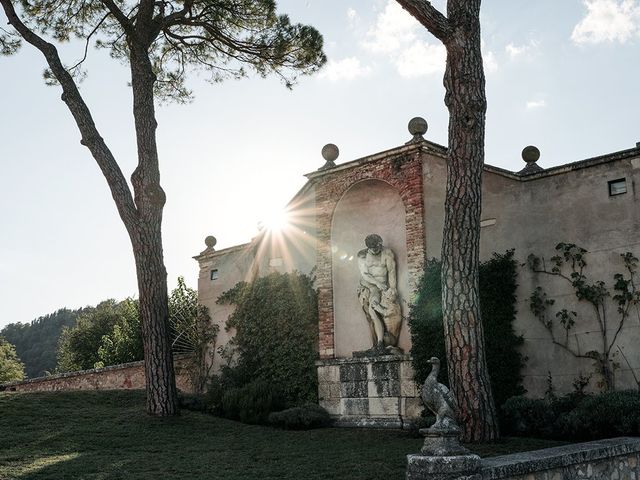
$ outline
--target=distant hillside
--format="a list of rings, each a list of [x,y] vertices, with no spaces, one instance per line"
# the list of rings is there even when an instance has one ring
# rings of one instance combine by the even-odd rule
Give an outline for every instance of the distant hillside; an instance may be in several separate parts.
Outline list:
[[[29,323],[13,323],[6,326],[0,331],[0,335],[15,346],[17,354],[25,366],[25,371],[28,378],[43,376],[47,372],[53,372],[56,366],[56,358],[58,341],[63,328],[75,326],[77,317],[84,309],[72,310],[64,308],[53,313],[38,318]]]

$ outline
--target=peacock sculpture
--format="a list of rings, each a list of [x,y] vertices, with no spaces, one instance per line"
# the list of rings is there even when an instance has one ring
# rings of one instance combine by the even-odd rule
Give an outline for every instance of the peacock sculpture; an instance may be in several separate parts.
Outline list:
[[[429,430],[434,431],[459,431],[460,429],[456,420],[456,407],[455,400],[452,394],[446,386],[438,382],[437,378],[439,373],[440,365],[440,360],[436,357],[432,357],[426,362],[433,366],[423,385],[421,395],[423,402],[428,409],[434,413],[436,420]]]

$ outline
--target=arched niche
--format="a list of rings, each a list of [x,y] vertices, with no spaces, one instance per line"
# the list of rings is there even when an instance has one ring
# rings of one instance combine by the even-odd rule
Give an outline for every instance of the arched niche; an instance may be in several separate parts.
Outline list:
[[[356,254],[365,247],[364,240],[369,233],[378,233],[383,239],[384,245],[392,249],[395,254],[397,266],[398,288],[404,316],[408,314],[407,303],[410,297],[408,285],[406,233],[406,213],[404,204],[397,190],[385,181],[371,179],[358,182],[349,188],[336,205],[332,220],[331,235],[333,296],[335,330],[334,337],[336,358],[351,357],[353,352],[367,349],[372,346],[368,325],[357,298],[357,289],[360,277]],[[399,343],[399,347],[408,352],[410,345],[408,328],[405,321],[402,327]]]

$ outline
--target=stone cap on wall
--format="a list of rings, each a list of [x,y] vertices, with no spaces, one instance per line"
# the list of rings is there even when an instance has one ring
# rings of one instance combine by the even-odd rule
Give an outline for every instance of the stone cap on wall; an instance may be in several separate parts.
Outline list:
[[[496,480],[526,475],[530,473],[553,469],[615,457],[640,452],[640,438],[626,437],[613,438],[550,448],[483,459],[481,468],[483,480]]]
[[[404,361],[410,361],[412,357],[408,354],[401,355],[383,355],[372,357],[337,358],[329,358],[315,361],[316,366],[327,366],[351,364],[361,364],[385,362]]]

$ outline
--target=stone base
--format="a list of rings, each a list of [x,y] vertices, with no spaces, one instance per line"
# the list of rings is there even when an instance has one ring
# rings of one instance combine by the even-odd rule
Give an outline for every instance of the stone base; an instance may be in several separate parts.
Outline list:
[[[458,439],[460,434],[459,430],[442,430],[430,428],[426,428],[419,431],[425,438],[423,446],[421,450],[422,455],[429,456],[450,456],[469,455],[470,451],[461,445]]]
[[[453,456],[437,456],[415,455],[407,455],[407,460],[408,464],[406,474],[406,480],[481,480],[480,470],[481,460],[479,456],[473,454]]]
[[[339,426],[382,428],[409,428],[419,419],[423,407],[413,377],[414,373],[408,355],[383,355],[385,356],[325,360],[317,361],[319,386],[319,402],[330,414]]]
[[[365,428],[388,429],[403,429],[408,430],[414,428],[417,424],[416,419],[380,417],[359,417],[351,416],[339,417],[333,416],[334,420],[332,426],[336,427],[353,428]]]

